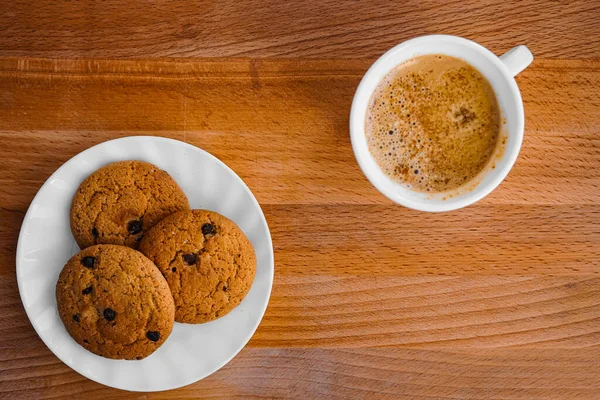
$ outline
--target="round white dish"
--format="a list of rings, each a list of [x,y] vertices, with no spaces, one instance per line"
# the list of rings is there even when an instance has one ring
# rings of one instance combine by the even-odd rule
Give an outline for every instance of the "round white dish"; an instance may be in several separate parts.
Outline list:
[[[162,391],[187,385],[202,379],[221,368],[239,352],[253,335],[263,316],[270,296],[274,272],[274,260],[272,242],[267,222],[257,201],[247,186],[230,168],[210,154],[189,144],[167,138],[138,136],[121,138],[99,144],[75,156],[58,169],[45,183],[34,198],[25,217],[19,237],[16,262],[18,285],[24,308],[36,332],[53,353],[71,368],[88,378],[111,387],[133,391]],[[77,344],[67,333],[58,315],[55,297],[55,287],[60,271],[68,259],[79,250],[71,234],[69,222],[69,211],[72,198],[81,181],[98,168],[110,162],[132,159],[150,162],[165,170],[177,181],[188,197],[191,208],[202,208],[219,212],[234,221],[244,232],[253,244],[257,258],[257,272],[250,291],[240,305],[227,315],[215,321],[196,325],[175,323],[172,334],[161,348],[142,361],[111,360],[94,355]]]

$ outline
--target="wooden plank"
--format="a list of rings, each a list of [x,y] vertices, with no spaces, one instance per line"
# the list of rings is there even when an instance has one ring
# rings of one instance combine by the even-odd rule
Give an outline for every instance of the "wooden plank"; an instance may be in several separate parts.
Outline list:
[[[293,398],[297,399],[318,398],[362,399],[373,398],[391,399],[404,398],[437,399],[596,399],[600,388],[600,379],[597,372],[600,367],[600,349],[548,349],[541,352],[534,349],[487,349],[483,350],[458,348],[450,350],[396,349],[367,348],[359,349],[252,349],[246,348],[224,368],[204,380],[180,389],[161,393],[139,394],[111,389],[86,379],[68,368],[45,349],[29,349],[25,355],[18,349],[3,350],[0,356],[4,367],[0,373],[0,393],[4,393],[12,399],[49,398],[77,398],[94,399],[117,398],[152,399],[212,398],[216,397],[253,399],[268,398]]]
[[[271,228],[275,252],[277,275],[389,276],[475,275],[581,275],[598,276],[600,261],[600,206],[555,207],[521,206],[476,206],[449,214],[424,214],[392,205],[342,205],[336,206],[263,206]],[[14,275],[16,243],[24,211],[0,210],[0,274]]]
[[[317,276],[309,274],[302,276],[285,277],[278,275],[267,313],[251,342],[252,346],[269,347],[362,347],[383,346],[394,347],[445,348],[449,349],[466,347],[487,348],[499,347],[564,348],[596,347],[600,345],[599,278],[573,277],[409,277]]]
[[[355,88],[370,61],[350,60],[289,61],[283,60],[219,60],[190,62],[30,60],[26,62],[0,59],[0,144],[6,151],[0,162],[0,195],[6,208],[24,210],[43,181],[66,160],[88,147],[111,138],[137,134],[150,134],[178,138],[209,151],[232,167],[249,185],[262,204],[391,204],[365,180],[354,159],[348,136],[348,115]],[[526,108],[526,132],[521,155],[506,181],[480,204],[592,205],[600,202],[600,125],[600,61],[550,61],[540,60],[518,77]],[[19,184],[18,194],[8,189]]]
[[[279,274],[309,274],[377,276],[400,275],[465,275],[600,274],[600,206],[567,206],[487,205],[479,204],[468,208],[447,214],[421,213],[393,205],[264,206],[271,229]]]
[[[449,214],[424,214],[393,205],[302,205],[262,206],[270,225],[274,244],[277,274],[291,275],[417,276],[446,275],[585,275],[598,276],[600,261],[600,206],[519,206],[501,205],[491,206],[481,204]],[[24,211],[0,210],[0,218],[7,223],[0,227],[0,274],[14,274],[15,247]]]
[[[600,54],[600,6],[597,1],[550,2],[541,0],[515,1],[470,0],[434,1],[399,1],[376,0],[361,4],[351,0],[297,1],[292,4],[285,0],[269,1],[251,0],[242,2],[229,0],[223,1],[165,2],[161,0],[105,2],[86,0],[67,2],[17,0],[3,3],[0,14],[0,56],[91,58],[200,57],[328,57],[342,58],[376,57],[399,42],[424,34],[445,33],[469,37],[499,53],[519,44],[527,44],[538,57],[567,58],[597,58]]]
[[[407,347],[429,349],[480,348],[506,348],[511,347],[534,348],[540,351],[558,348],[591,348],[600,347],[600,278],[577,276],[545,277],[410,277],[316,276],[312,274],[289,276],[278,274],[276,278],[272,296],[265,317],[248,346],[266,348],[288,348],[303,347],[318,348]],[[14,277],[2,277],[0,281],[0,316],[4,322],[0,327],[0,349],[26,349],[43,347],[23,311]]]

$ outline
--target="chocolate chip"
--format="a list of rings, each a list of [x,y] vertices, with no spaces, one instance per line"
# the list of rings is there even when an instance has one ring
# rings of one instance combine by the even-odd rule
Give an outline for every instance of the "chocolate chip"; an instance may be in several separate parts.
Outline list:
[[[92,290],[92,286],[88,287],[82,290],[82,294],[85,295],[90,294]]]
[[[79,323],[80,321],[80,315],[79,313],[74,315],[72,316],[74,317],[72,317],[75,322]]]
[[[140,360],[143,358],[141,356],[137,356],[136,359],[136,360]]]
[[[115,320],[114,319],[116,315],[115,311],[109,308],[106,308],[103,313],[105,319],[109,321]]]
[[[212,235],[216,234],[216,229],[214,225],[210,223],[205,223],[201,228],[202,233],[205,235]]]
[[[227,286],[223,286],[222,290],[225,292],[229,291],[228,290]]]
[[[176,272],[177,271],[176,267],[173,267],[172,270],[172,272]]]
[[[87,256],[81,259],[81,264],[86,267],[92,269],[94,268],[95,261],[95,257],[89,256]]]
[[[415,169],[414,172],[415,174],[419,174],[419,170],[417,169]]]
[[[84,339],[83,342],[89,344],[89,341],[86,339]]]
[[[189,254],[184,254],[182,257],[185,263],[189,265],[191,265],[195,264],[197,260],[197,256],[195,254],[187,253]]]
[[[129,222],[127,228],[129,233],[132,234],[136,234],[142,231],[142,222],[138,220],[134,220]]]
[[[149,331],[151,332],[147,332],[146,337],[150,340],[154,342],[157,342],[160,338],[160,333],[155,331]]]
[[[99,234],[98,230],[94,227],[91,232],[94,237],[98,237],[99,235]]]

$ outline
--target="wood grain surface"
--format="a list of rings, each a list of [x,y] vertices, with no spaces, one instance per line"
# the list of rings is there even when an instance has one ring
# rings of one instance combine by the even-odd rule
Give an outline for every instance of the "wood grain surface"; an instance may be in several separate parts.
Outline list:
[[[400,1],[378,0],[363,1],[349,0],[300,0],[292,2],[285,0],[265,0],[179,1],[149,0],[96,1],[88,0],[58,2],[51,0],[13,0],[2,5],[3,11],[0,15],[0,55],[26,57],[111,58],[196,57],[301,57],[368,58],[375,57],[399,42],[420,35],[435,33],[446,33],[470,38],[498,52],[504,52],[516,45],[526,43],[537,57],[554,58],[597,58],[600,54],[598,29],[600,6],[598,0],[510,0],[506,1],[484,0],[416,0]]]
[[[201,397],[245,398],[598,399],[600,392],[600,5],[599,1],[441,1],[165,2],[161,1],[43,2],[16,1],[0,5],[0,363],[0,398],[178,398]],[[202,381],[178,390],[151,394],[135,394],[104,387],[79,375],[57,359],[37,337],[21,305],[16,282],[15,254],[18,232],[28,206],[43,182],[66,160],[98,142],[130,135],[158,135],[182,140],[211,152],[237,172],[257,196],[270,225],[275,251],[275,282],[267,314],[250,343],[228,366]],[[526,108],[526,134],[518,162],[499,188],[474,206],[444,214],[425,214],[394,205],[370,185],[355,162],[349,140],[348,115],[355,88],[374,58],[401,40],[428,33],[449,33],[472,38],[499,54],[520,43],[529,46],[537,60],[517,78]]]

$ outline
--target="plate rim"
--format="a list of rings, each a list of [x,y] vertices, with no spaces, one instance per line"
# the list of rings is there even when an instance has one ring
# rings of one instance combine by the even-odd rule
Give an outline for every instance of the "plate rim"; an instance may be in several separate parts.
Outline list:
[[[274,279],[274,252],[272,238],[268,222],[258,201],[248,186],[241,177],[226,164],[218,158],[205,150],[184,141],[160,136],[138,135],[140,136],[125,136],[98,143],[76,154],[63,163],[46,179],[29,204],[19,231],[17,246],[15,256],[15,266],[18,290],[21,303],[31,325],[46,347],[64,364],[78,374],[90,380],[105,386],[121,390],[133,392],[148,393],[172,390],[184,387],[200,381],[220,370],[239,354],[252,338],[263,319],[270,302]],[[98,147],[121,141],[145,141],[168,142],[185,147],[190,150],[211,158],[215,161],[236,179],[250,196],[253,203],[257,208],[266,228],[266,233],[268,237],[268,244],[270,259],[269,265],[271,272],[268,276],[269,282],[266,301],[260,312],[260,316],[250,331],[248,337],[235,350],[230,357],[218,365],[216,369],[198,378],[194,378],[176,386],[151,390],[142,390],[115,386],[98,381],[87,374],[74,368],[62,358],[40,333],[35,325],[23,300],[22,280],[19,265],[23,254],[24,228],[30,218],[33,206],[43,190],[52,180],[55,176],[69,164],[91,152]]]

